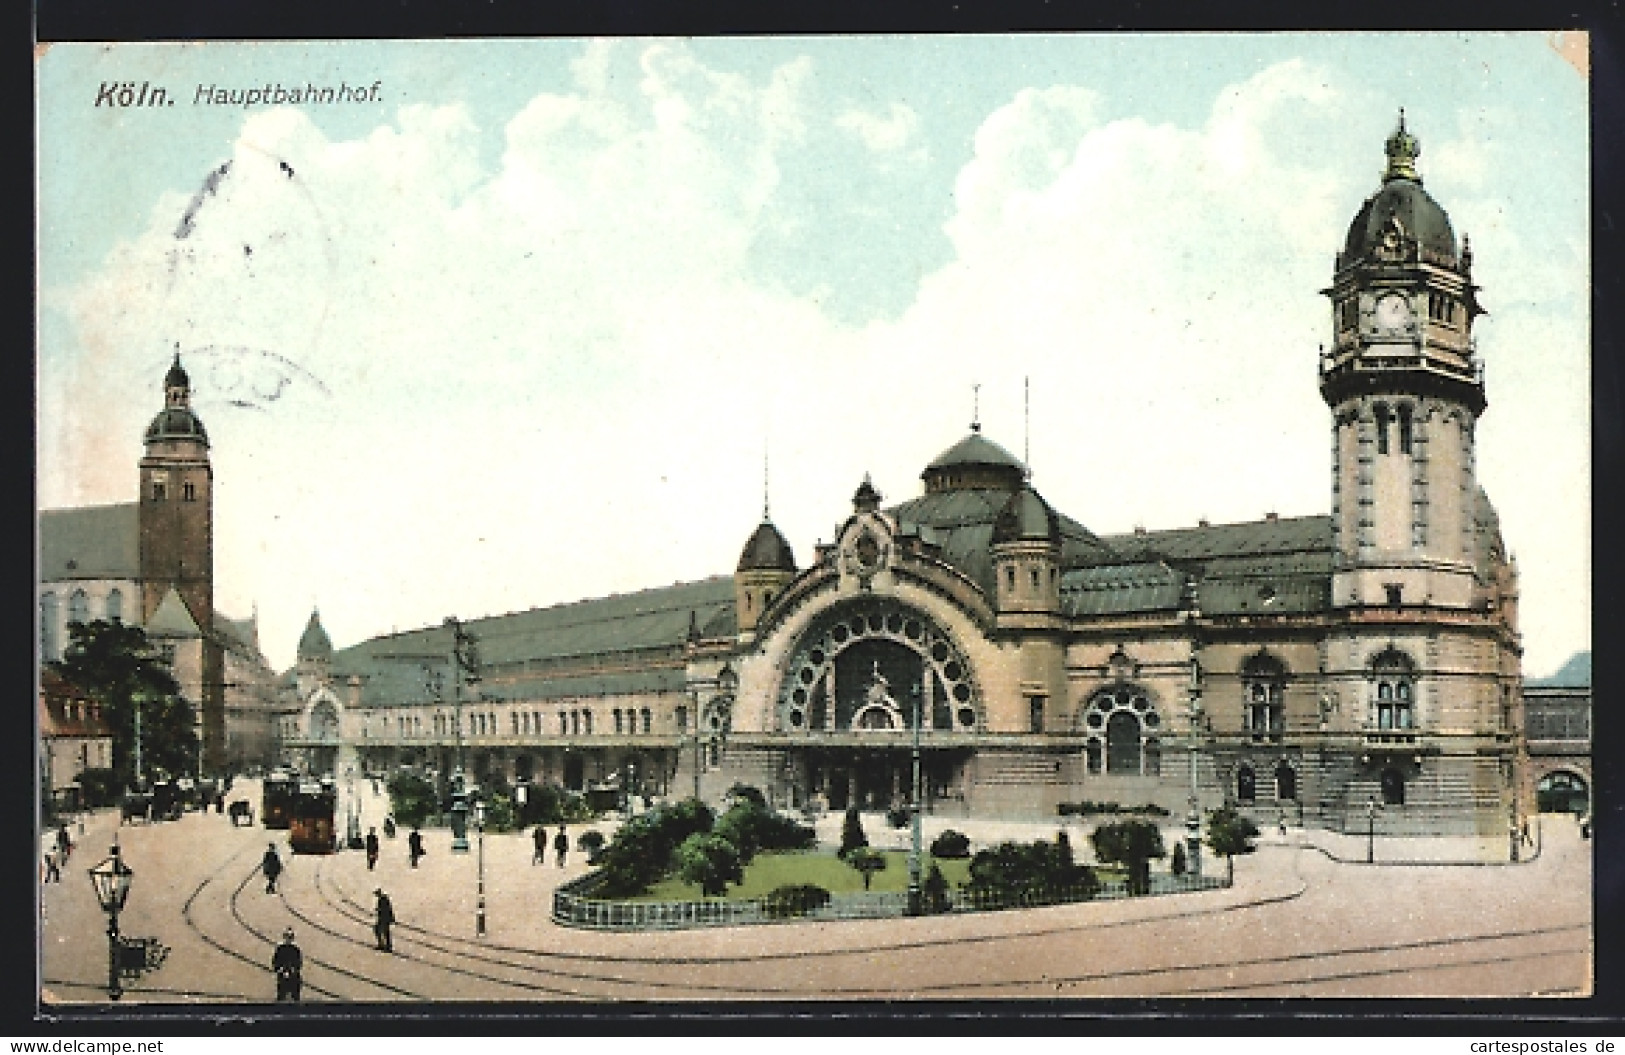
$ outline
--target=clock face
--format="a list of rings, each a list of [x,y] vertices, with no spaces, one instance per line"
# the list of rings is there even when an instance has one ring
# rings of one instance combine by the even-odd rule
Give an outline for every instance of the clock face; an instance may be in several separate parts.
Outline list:
[[[1375,321],[1380,328],[1388,330],[1397,330],[1405,328],[1411,319],[1411,312],[1408,300],[1403,296],[1396,294],[1390,294],[1378,300],[1375,311]]]

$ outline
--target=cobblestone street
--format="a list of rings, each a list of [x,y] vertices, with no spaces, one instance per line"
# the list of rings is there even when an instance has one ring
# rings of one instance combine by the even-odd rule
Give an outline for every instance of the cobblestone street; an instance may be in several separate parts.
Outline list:
[[[408,867],[405,832],[387,841],[374,872],[359,851],[320,857],[290,855],[284,833],[231,825],[224,815],[189,813],[177,822],[119,827],[120,850],[136,876],[120,928],[127,937],[156,937],[172,949],[161,969],[128,986],[125,1003],[269,1003],[275,991],[268,961],[284,928],[293,927],[304,953],[306,1002],[924,999],[1020,997],[1581,995],[1591,990],[1590,846],[1567,817],[1546,817],[1539,857],[1521,865],[1381,864],[1398,849],[1379,846],[1377,866],[1339,862],[1332,850],[1271,832],[1256,854],[1238,859],[1234,888],[1193,894],[952,917],[628,934],[586,932],[555,926],[548,917],[554,886],[586,871],[584,855],[572,853],[566,867],[532,864],[528,832],[485,837],[488,934],[475,937],[477,853],[453,854],[446,830],[426,830],[427,855],[416,870]],[[103,812],[90,817],[62,882],[43,887],[42,919],[44,999],[51,1004],[106,1003],[106,923],[84,873],[110,846],[117,817]],[[398,918],[392,955],[375,949],[370,917],[375,887],[389,892]],[[267,894],[257,865],[269,840],[288,864],[276,894]],[[380,821],[384,800],[362,791],[364,826]],[[976,837],[1039,837],[1048,828],[1009,826]]]

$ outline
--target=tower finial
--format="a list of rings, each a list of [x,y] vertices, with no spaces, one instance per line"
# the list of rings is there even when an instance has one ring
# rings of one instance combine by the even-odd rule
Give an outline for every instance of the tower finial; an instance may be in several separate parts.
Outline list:
[[[1414,163],[1420,152],[1419,140],[1406,129],[1404,111],[1401,106],[1396,129],[1384,144],[1388,162],[1383,180],[1404,179],[1420,182],[1420,178]]]
[[[971,431],[974,433],[980,433],[979,406],[979,395],[980,383],[973,383],[973,420],[971,424]]]
[[[769,454],[765,441],[764,443],[763,474],[763,521],[767,523],[770,519],[769,492]]]

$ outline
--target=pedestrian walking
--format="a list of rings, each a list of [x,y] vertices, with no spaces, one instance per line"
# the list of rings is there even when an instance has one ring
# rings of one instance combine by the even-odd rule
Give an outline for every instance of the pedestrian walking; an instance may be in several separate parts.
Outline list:
[[[1284,839],[1287,834],[1287,824],[1284,812],[1278,813],[1278,827],[1279,835]]]
[[[408,837],[410,864],[412,868],[417,868],[419,860],[425,853],[422,837],[420,832],[415,826]]]
[[[266,893],[275,893],[277,882],[283,868],[281,860],[276,850],[276,846],[272,842],[262,858],[262,870],[267,880]]]
[[[555,852],[557,866],[563,868],[565,864],[566,855],[569,845],[569,841],[565,826],[561,824],[554,838],[553,844]]]
[[[396,834],[396,825],[392,815],[386,815],[383,824],[383,828],[385,837],[391,839],[395,838]]]
[[[57,834],[57,850],[62,864],[66,864],[73,848],[73,844],[67,824],[63,823],[59,827]]]
[[[376,828],[369,828],[365,841],[365,847],[368,871],[373,870],[379,857],[380,846]]]
[[[44,877],[43,882],[61,882],[61,874],[57,859],[58,855],[55,850],[45,852],[43,860],[44,868]]]
[[[548,846],[548,835],[545,824],[538,824],[533,832],[534,847],[532,865],[545,864],[546,854]]]
[[[395,921],[392,904],[387,894],[380,888],[374,890],[376,898],[374,932],[378,949],[393,952],[390,929]]]
[[[284,931],[283,938],[273,954],[272,969],[276,977],[276,1001],[284,1001],[299,1002],[302,982],[302,952],[295,943],[294,931],[290,928]]]

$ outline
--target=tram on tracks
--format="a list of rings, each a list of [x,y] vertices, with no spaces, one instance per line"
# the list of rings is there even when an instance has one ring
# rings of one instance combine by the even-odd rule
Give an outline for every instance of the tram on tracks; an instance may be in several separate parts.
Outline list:
[[[330,854],[336,850],[334,815],[337,795],[332,779],[328,778],[320,781],[305,781],[299,784],[290,809],[289,832],[290,845],[294,854]]]
[[[300,777],[288,770],[279,768],[266,775],[263,782],[261,818],[265,829],[289,829],[292,807],[299,793]]]

